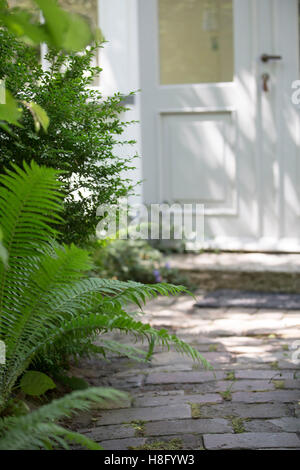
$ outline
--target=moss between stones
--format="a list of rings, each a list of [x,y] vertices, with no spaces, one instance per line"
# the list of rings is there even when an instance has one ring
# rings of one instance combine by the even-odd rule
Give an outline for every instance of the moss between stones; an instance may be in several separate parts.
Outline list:
[[[140,420],[136,420],[131,422],[130,425],[135,431],[135,435],[138,437],[143,437],[145,434],[145,421]]]
[[[197,403],[189,403],[191,407],[191,415],[193,419],[199,419],[201,416],[201,405]]]
[[[219,392],[222,397],[225,401],[231,401],[232,399],[232,395],[231,390],[234,384],[234,382],[232,382],[230,386],[224,391],[223,392]],[[233,372],[229,374],[233,374],[234,380],[235,380],[234,372]]]
[[[182,440],[180,439],[174,438],[176,439],[172,439],[169,441],[155,441],[136,447],[129,447],[130,450],[179,450],[184,448]]]
[[[231,418],[231,422],[234,433],[243,433],[246,431],[244,425],[244,421],[246,421],[242,418]]]
[[[231,390],[227,390],[223,392],[219,392],[222,397],[225,401],[231,401],[232,399],[232,395]]]
[[[274,385],[276,389],[284,389],[285,387],[285,381],[283,380],[272,380],[272,382]]]
[[[225,380],[230,381],[234,381],[236,380],[235,373],[234,371],[230,371],[226,373],[226,375]]]
[[[272,369],[277,369],[275,370],[279,369],[278,361],[275,361],[270,364],[270,365]]]

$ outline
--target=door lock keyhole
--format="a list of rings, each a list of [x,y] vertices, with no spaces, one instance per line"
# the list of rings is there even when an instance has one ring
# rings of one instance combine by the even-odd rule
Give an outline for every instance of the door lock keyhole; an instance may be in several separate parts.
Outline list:
[[[263,91],[268,93],[269,89],[268,83],[270,79],[270,75],[267,73],[263,73],[262,76],[262,83]]]

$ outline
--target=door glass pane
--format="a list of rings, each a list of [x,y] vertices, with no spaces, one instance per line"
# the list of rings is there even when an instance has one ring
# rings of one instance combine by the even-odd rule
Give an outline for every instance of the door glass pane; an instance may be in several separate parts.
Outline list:
[[[98,25],[97,7],[98,1],[96,0],[59,0],[58,3],[63,9],[68,11],[74,13],[80,14],[88,20],[92,27],[96,28]]]
[[[85,17],[93,27],[97,27],[97,0],[58,0],[58,4],[65,10],[70,12],[77,13]],[[8,0],[8,5],[11,7],[18,7],[29,10],[38,14],[38,8],[34,1],[30,0]]]
[[[160,72],[160,84],[210,83],[215,82],[229,82],[233,80],[233,11],[232,0],[158,0],[159,30]]]
[[[8,0],[8,5],[10,8],[14,8],[18,7],[19,8],[28,10],[33,16],[36,22],[37,21],[38,21],[40,17],[39,10],[36,4],[31,0]]]
[[[8,6],[11,8],[16,8],[25,9],[25,10],[30,12],[31,16],[35,22],[39,22],[41,18],[40,15],[40,11],[37,6],[33,1],[34,0],[8,0]],[[41,49],[39,45],[32,46],[35,51],[38,61],[41,62]]]
[[[65,10],[70,12],[78,14],[82,16],[86,19],[93,29],[98,28],[98,0],[58,0],[59,5]],[[100,53],[98,49],[94,54],[93,59],[92,66],[100,66]],[[100,86],[100,77],[98,74],[94,79],[92,85],[95,86]]]

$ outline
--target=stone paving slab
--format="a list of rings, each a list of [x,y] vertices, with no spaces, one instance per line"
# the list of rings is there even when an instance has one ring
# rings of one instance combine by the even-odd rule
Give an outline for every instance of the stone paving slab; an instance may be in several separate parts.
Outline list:
[[[170,419],[191,418],[191,409],[189,405],[181,404],[177,405],[151,407],[133,408],[127,409],[103,411],[99,417],[99,419],[96,423],[97,426],[109,424],[120,424],[129,423],[133,421],[141,420],[146,421],[150,421],[161,420],[162,416],[166,419]]]
[[[193,372],[163,373],[157,373],[149,374],[146,379],[146,384],[156,384],[179,383],[201,383],[218,379],[224,379],[226,376],[225,372],[215,371],[217,372],[205,371],[199,372]]]
[[[121,424],[112,425],[102,426],[90,428],[80,429],[79,431],[84,434],[88,437],[98,442],[105,440],[112,440],[126,438],[130,438],[135,437],[135,430],[132,426],[128,425],[119,426]]]
[[[134,401],[134,406],[137,407],[141,406],[146,407],[152,407],[168,405],[180,405],[183,403],[202,403],[200,404],[221,403],[223,398],[217,394],[201,394],[189,395],[184,395],[172,396],[168,395],[164,396],[148,397],[148,398],[144,396],[140,398],[136,398]]]
[[[300,418],[290,417],[286,417],[284,418],[276,419],[269,421],[273,424],[279,428],[286,432],[295,432],[299,433],[300,431]]]
[[[144,438],[138,438],[132,437],[134,438],[122,439],[107,440],[101,441],[99,442],[101,446],[102,446],[104,450],[127,450],[131,448],[132,447],[136,447],[144,445],[146,443],[146,439]]]
[[[230,387],[231,392],[243,391],[244,392],[256,391],[254,392],[263,391],[271,391],[276,389],[274,381],[256,380],[235,380],[231,381],[226,380],[222,381],[213,382],[208,384],[201,384],[201,393],[214,392],[222,392],[226,391]],[[290,387],[285,386],[286,389]],[[280,381],[280,387],[282,384]],[[290,382],[295,382],[294,380]]]
[[[154,355],[152,361],[151,361],[153,366],[162,365],[168,365],[173,363],[180,364],[186,364],[195,365],[194,361],[190,358],[178,353],[170,351],[171,352],[165,352]],[[233,359],[233,355],[227,352],[220,351],[218,352],[205,351],[205,359],[212,365],[221,363],[223,364],[227,364],[231,363]],[[204,356],[203,348],[201,346],[201,352]]]
[[[281,380],[286,379],[290,379],[290,380],[294,378],[294,373],[290,371],[276,370],[241,370],[235,372],[235,377],[238,379],[257,379],[266,380],[279,379]],[[295,369],[295,364],[294,367]]]
[[[300,390],[300,380],[284,380],[283,387],[286,389],[295,389]]]
[[[154,366],[152,367],[151,368],[151,373],[170,372],[180,372],[193,371],[195,367],[195,363],[187,363],[181,362],[183,363],[173,364],[167,364],[159,366],[152,365]]]
[[[287,403],[296,402],[300,400],[300,391],[275,390],[277,391],[265,392],[238,392],[232,393],[232,402],[255,403],[261,403],[280,402]]]
[[[242,422],[243,432],[260,433],[278,433],[282,431],[290,432],[289,428],[286,430],[281,428],[272,422],[272,420],[262,419],[244,419]],[[292,418],[285,418],[288,419],[294,419]]]
[[[150,436],[158,436],[167,435],[178,434],[187,433],[185,434],[194,433],[200,434],[219,433],[228,433],[233,432],[230,424],[227,419],[218,418],[213,419],[196,419],[174,420],[165,421],[147,422],[145,426],[145,435]]]
[[[211,450],[238,449],[242,449],[277,448],[300,448],[300,441],[297,435],[293,433],[264,433],[254,432],[252,433],[234,434],[236,435],[228,434],[223,434],[215,435],[217,434],[204,435],[204,444],[206,449]]]
[[[220,417],[224,418],[228,417],[255,418],[278,418],[287,416],[291,416],[292,412],[288,405],[276,403],[278,404],[269,403],[265,404],[233,403],[229,401],[228,402],[211,406],[207,405],[202,405],[199,410],[201,418],[211,418]]]
[[[293,417],[284,417],[282,418],[266,420],[261,419],[247,420],[243,420],[243,426],[245,431],[258,432],[272,432],[276,433],[281,431],[286,432],[300,433],[300,419]]]

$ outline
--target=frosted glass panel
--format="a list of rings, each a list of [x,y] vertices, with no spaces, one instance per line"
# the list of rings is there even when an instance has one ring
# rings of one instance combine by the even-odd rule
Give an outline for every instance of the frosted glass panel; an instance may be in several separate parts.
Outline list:
[[[98,28],[98,0],[58,0],[59,5],[65,10],[71,13],[75,13],[80,15],[84,17],[89,23],[93,29]],[[99,50],[95,52],[92,65],[95,66],[100,66],[100,54]],[[100,76],[96,76],[92,84],[92,85],[96,86],[100,86]]]
[[[159,30],[160,70],[160,84],[208,83],[213,82],[229,82],[233,80],[233,13],[232,0],[158,0]]]
[[[10,8],[14,8],[16,7],[30,11],[33,15],[34,18],[37,22],[40,18],[40,16],[39,11],[37,5],[31,0],[8,0],[8,5]]]
[[[73,13],[77,13],[85,17],[90,23],[94,27],[98,26],[97,22],[97,18],[98,0],[59,0],[58,2],[61,7],[65,10],[69,11]]]
[[[98,0],[58,0],[58,3],[63,9],[73,13],[77,13],[85,17],[89,21],[92,26],[97,27],[97,14]],[[8,5],[11,7],[18,7],[32,11],[38,12],[38,8],[36,4],[31,0],[8,0]]]

